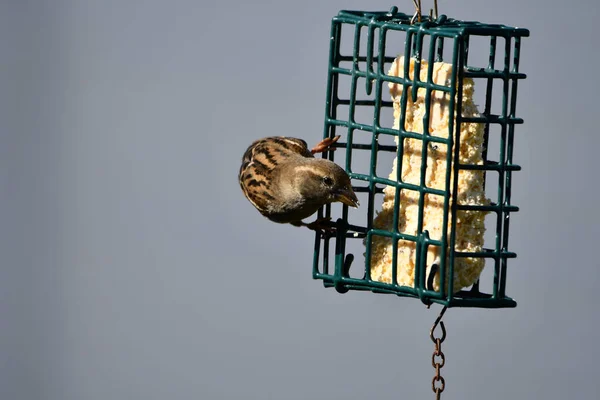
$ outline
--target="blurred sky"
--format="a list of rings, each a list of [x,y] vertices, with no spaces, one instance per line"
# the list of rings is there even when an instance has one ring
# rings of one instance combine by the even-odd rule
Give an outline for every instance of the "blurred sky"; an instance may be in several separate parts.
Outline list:
[[[330,20],[340,9],[387,10],[395,3],[380,1],[229,2],[180,0],[34,1],[0,2],[0,103],[0,398],[13,400],[198,399],[361,399],[431,398],[431,343],[427,333],[440,307],[427,310],[419,301],[366,293],[339,294],[311,278],[314,235],[306,230],[267,222],[242,196],[236,177],[242,153],[255,138],[282,134],[317,142],[322,135]],[[600,58],[594,38],[600,6],[595,0],[563,2],[525,1],[440,0],[440,12],[455,18],[530,28],[532,36],[523,41],[521,70],[529,76],[520,86],[518,113],[526,122],[517,128],[515,160],[524,169],[515,175],[513,202],[522,208],[511,220],[511,247],[519,257],[510,261],[507,290],[519,303],[515,310],[450,309],[446,316],[447,336],[444,399],[532,399],[594,398],[600,390],[597,377],[600,273],[595,249],[599,236],[597,151],[600,146],[595,101],[600,85],[595,77]],[[412,1],[396,3],[401,11],[412,12]]]

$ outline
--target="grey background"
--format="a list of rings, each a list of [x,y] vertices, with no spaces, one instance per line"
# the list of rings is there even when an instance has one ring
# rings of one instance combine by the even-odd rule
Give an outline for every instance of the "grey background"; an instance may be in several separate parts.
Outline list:
[[[362,293],[339,294],[311,279],[313,235],[304,230],[267,222],[244,199],[235,180],[241,154],[254,138],[281,133],[315,142],[321,137],[330,18],[341,9],[388,10],[390,1],[219,2],[215,1],[55,1],[2,1],[0,8],[0,125],[0,399],[26,399],[361,399],[432,398],[429,330],[438,310],[427,310],[419,301]],[[522,70],[530,76],[521,86],[518,109],[527,122],[518,129],[516,159],[525,169],[515,177],[514,202],[523,210],[512,219],[511,247],[520,257],[510,263],[508,292],[520,302],[516,310],[455,309],[448,311],[444,399],[596,398],[600,386],[597,376],[598,290],[600,279],[596,250],[599,234],[597,153],[600,146],[597,105],[599,56],[594,35],[600,8],[596,1],[440,1],[441,11],[453,17],[527,27],[533,32],[523,45]],[[411,10],[411,1],[395,3],[403,10]]]

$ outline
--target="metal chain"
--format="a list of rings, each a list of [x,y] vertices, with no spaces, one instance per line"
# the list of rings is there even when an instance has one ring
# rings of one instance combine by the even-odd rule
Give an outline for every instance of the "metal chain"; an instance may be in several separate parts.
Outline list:
[[[441,345],[446,337],[446,331],[444,323],[441,319],[448,307],[444,306],[430,331],[430,338],[435,345],[435,349],[432,355],[432,365],[435,369],[435,375],[432,380],[432,389],[436,396],[436,400],[441,399],[441,394],[445,388],[445,381],[440,372],[441,368],[445,365],[445,356],[441,349]],[[442,332],[441,337],[435,337],[434,332],[439,324]]]

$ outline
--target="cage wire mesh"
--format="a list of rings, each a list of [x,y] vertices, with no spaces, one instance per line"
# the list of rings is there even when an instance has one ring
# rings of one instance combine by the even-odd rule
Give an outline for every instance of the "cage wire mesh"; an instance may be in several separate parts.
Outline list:
[[[357,211],[340,204],[328,205],[319,211],[318,217],[331,218],[337,228],[330,232],[316,232],[313,277],[342,293],[351,290],[362,290],[418,298],[426,304],[437,303],[448,306],[498,308],[516,306],[516,302],[506,295],[507,260],[517,256],[508,249],[510,215],[519,209],[511,203],[512,172],[521,170],[513,161],[513,145],[516,125],[524,123],[516,114],[517,85],[526,75],[519,72],[521,38],[530,35],[526,29],[450,19],[443,15],[437,18],[422,15],[421,22],[411,24],[411,16],[400,12],[394,7],[388,12],[342,11],[332,19],[330,44],[324,137],[341,136],[336,150],[322,155],[343,166],[351,177],[362,206]],[[478,251],[457,251],[457,225],[461,226],[460,213],[485,215],[486,234]],[[491,201],[469,204],[459,201],[458,184],[462,171],[475,171],[483,176],[485,195]],[[460,154],[461,130],[467,124],[476,124],[482,132],[481,163],[465,163]],[[374,243],[382,240],[391,248],[391,270],[388,279],[373,276]],[[420,179],[415,183],[402,178],[402,161],[409,142],[418,144]],[[464,259],[487,264],[468,287],[456,287],[455,278]],[[446,135],[431,134],[432,105],[441,95],[448,113]],[[427,185],[425,177],[432,165],[430,159],[437,148],[442,148],[443,185],[438,187]],[[381,211],[386,187],[393,199],[392,224],[387,230],[373,223]],[[407,110],[422,94],[425,113],[421,116],[422,132],[416,132],[407,123]],[[438,199],[442,227],[438,235],[432,236],[426,220],[431,197]],[[398,223],[406,211],[409,193],[416,208],[415,227],[412,231],[401,229]],[[398,282],[398,273],[407,266],[398,261],[401,253],[411,247],[411,282]],[[434,70],[441,62],[452,65],[445,83],[433,80]],[[465,114],[463,100],[468,95],[479,108],[476,114]],[[389,89],[390,83],[400,89],[395,108]],[[394,76],[388,73],[392,65],[408,72]],[[467,82],[472,82],[475,94],[467,94]],[[438,256],[434,261],[427,254],[436,249]],[[394,162],[398,163],[395,177],[390,174]],[[432,283],[432,277],[437,274],[437,290]]]

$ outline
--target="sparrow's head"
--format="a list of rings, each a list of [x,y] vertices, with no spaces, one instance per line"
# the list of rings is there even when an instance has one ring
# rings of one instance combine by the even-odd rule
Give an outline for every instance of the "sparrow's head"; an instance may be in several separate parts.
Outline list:
[[[359,207],[359,202],[352,188],[350,179],[347,173],[340,167],[336,164],[328,160],[322,159],[310,159],[304,164],[295,167],[295,175],[294,184],[307,203],[318,204],[325,204],[335,202],[339,202],[355,208]]]

